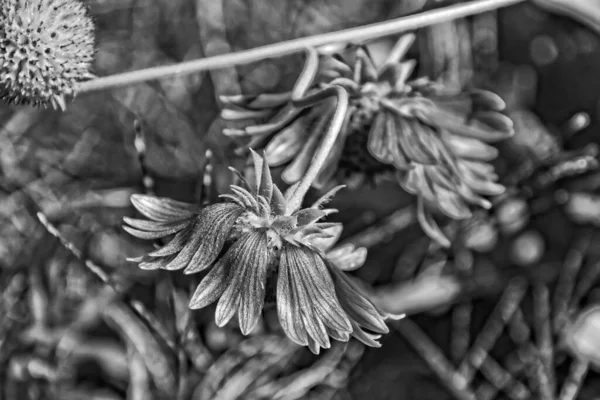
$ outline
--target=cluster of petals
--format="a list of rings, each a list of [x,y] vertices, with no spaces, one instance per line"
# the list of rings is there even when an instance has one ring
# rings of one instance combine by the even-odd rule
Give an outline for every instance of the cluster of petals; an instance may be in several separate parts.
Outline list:
[[[313,184],[317,187],[330,187],[339,183],[355,186],[376,175],[395,175],[400,185],[419,199],[419,219],[425,231],[443,245],[450,245],[435,220],[434,215],[438,211],[453,219],[463,219],[471,217],[471,206],[490,207],[485,197],[501,194],[504,190],[489,162],[497,156],[498,150],[489,144],[510,137],[514,132],[512,120],[503,114],[505,103],[498,95],[486,90],[475,89],[459,93],[449,92],[441,85],[426,78],[411,79],[417,62],[402,59],[414,40],[414,34],[402,35],[382,65],[377,65],[365,47],[355,45],[320,49],[317,68],[308,93],[335,85],[343,86],[351,96],[344,125],[326,163]],[[292,92],[284,93],[224,97],[223,118],[230,120],[252,120],[257,121],[240,129],[229,129],[224,132],[232,136],[249,138],[250,146],[263,146],[272,166],[287,165],[281,177],[288,183],[294,183],[302,177],[327,130],[336,106],[334,100],[328,99],[307,108],[297,107]],[[298,82],[307,80],[302,75]],[[314,69],[305,65],[305,71]]]
[[[241,186],[232,185],[230,194],[220,195],[226,201],[201,207],[169,199],[143,195],[132,195],[132,204],[149,220],[125,218],[125,229],[135,237],[150,240],[170,238],[165,245],[134,261],[143,269],[183,270],[186,275],[209,270],[191,297],[190,307],[197,310],[217,301],[215,319],[218,326],[224,326],[237,314],[241,333],[246,334],[251,332],[259,320],[266,298],[275,296],[279,320],[284,331],[294,342],[308,347],[317,354],[321,348],[330,348],[330,338],[345,342],[352,336],[371,346],[379,346],[377,339],[388,330],[379,312],[344,272],[362,266],[366,256],[366,250],[347,245],[331,250],[341,231],[340,224],[319,222],[334,210],[321,208],[339,188],[325,195],[310,208],[292,210],[287,206],[296,186],[290,187],[284,195],[272,181],[269,167],[262,157],[253,152],[254,176],[247,182],[241,177]],[[275,293],[268,293],[272,285]],[[274,285],[267,284],[274,280]]]

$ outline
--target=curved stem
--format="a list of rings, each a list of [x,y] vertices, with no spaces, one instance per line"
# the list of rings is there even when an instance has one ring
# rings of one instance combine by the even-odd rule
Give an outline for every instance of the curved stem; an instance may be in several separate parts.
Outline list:
[[[288,205],[288,210],[293,211],[297,210],[301,205],[305,195],[314,181],[330,153],[345,120],[348,107],[349,99],[347,91],[342,86],[331,86],[326,89],[297,100],[299,106],[305,107],[329,97],[336,96],[337,100],[336,110],[331,120],[331,124],[322,141],[308,169],[297,185]]]
[[[113,75],[79,83],[75,92],[79,94],[93,91],[120,87],[151,80],[168,78],[177,75],[184,75],[202,71],[211,70],[245,64],[298,52],[308,48],[317,47],[333,43],[360,42],[415,29],[485,12],[519,3],[526,0],[479,0],[454,5],[387,21],[339,31],[290,40],[242,51],[236,52],[179,63],[174,65],[155,67]]]
[[[314,47],[305,49],[306,55],[305,63],[298,79],[295,84],[291,94],[292,101],[303,99],[307,91],[313,83],[318,71],[319,63],[319,56],[317,51]]]

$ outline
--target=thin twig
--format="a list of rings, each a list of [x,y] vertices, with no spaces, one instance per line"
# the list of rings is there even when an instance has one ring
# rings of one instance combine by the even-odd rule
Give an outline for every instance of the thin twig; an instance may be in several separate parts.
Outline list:
[[[464,357],[468,350],[470,343],[470,334],[471,318],[473,309],[473,305],[471,301],[466,301],[456,305],[452,310],[451,319],[451,343],[450,348],[452,360],[456,363],[460,362]]]
[[[526,324],[525,317],[521,309],[517,309],[514,313],[512,317],[509,322],[509,335],[514,342],[520,346],[524,346],[532,343],[530,342],[531,336],[531,331],[530,327]]]
[[[465,378],[468,384],[471,382],[477,370],[481,367],[488,355],[488,353],[500,336],[506,324],[511,318],[519,306],[526,292],[527,284],[523,279],[516,278],[509,283],[502,296],[488,320],[476,339],[469,352],[458,369],[460,376]]]
[[[456,305],[452,311],[451,320],[451,343],[450,348],[452,361],[459,363],[467,353],[471,339],[470,331],[473,308],[473,303],[469,299]],[[467,276],[471,276],[473,271],[473,257],[469,250],[463,248],[457,255],[457,259],[454,264],[456,269]]]
[[[519,347],[516,353],[518,364],[513,367],[513,375],[518,370],[524,370],[530,381],[535,383],[535,387],[530,387],[530,390],[539,391],[540,400],[553,400],[555,397],[554,393],[555,381],[553,371],[549,371],[542,362],[542,358],[538,349],[531,341],[531,329],[527,324],[521,309],[517,309],[509,322],[509,334],[511,338]]]
[[[478,398],[494,398],[498,391],[504,391],[510,399],[527,399],[531,397],[531,391],[509,371],[505,369],[486,352],[484,359],[480,367],[481,373],[488,379],[491,384],[487,383],[482,384],[477,390],[478,394]],[[509,322],[510,324],[514,320],[518,322],[522,314],[518,308]],[[521,335],[516,336],[520,338],[523,334],[523,330],[520,326]],[[513,326],[511,330],[516,330]]]
[[[523,383],[518,380],[510,373],[506,370],[491,357],[487,354],[480,368],[481,372],[492,384],[498,391],[504,391],[509,399],[525,400],[531,397],[531,392]]]
[[[551,382],[548,376],[546,369],[543,364],[538,350],[530,341],[524,344],[517,350],[516,355],[520,364],[519,367],[522,367],[529,381],[529,389],[534,392],[536,392],[540,400],[554,400],[555,396],[551,389],[551,387],[555,386],[555,382]]]
[[[300,52],[307,48],[312,48],[333,43],[361,42],[402,32],[414,30],[424,27],[493,10],[522,2],[525,0],[480,0],[450,6],[392,20],[344,30],[285,41],[274,44],[237,52],[185,62],[174,65],[155,67],[113,75],[80,83],[76,91],[79,94],[99,90],[114,88],[151,80],[162,79],[174,76],[240,65]]]
[[[477,398],[473,392],[468,386],[466,379],[458,372],[454,370],[453,366],[440,349],[427,336],[410,318],[404,318],[403,320],[394,322],[392,325],[411,345],[429,365],[432,370],[458,400],[476,400]]]
[[[583,298],[594,286],[597,281],[597,279],[600,275],[600,262],[595,262],[590,265],[583,271],[581,276],[575,287],[569,306],[569,310],[574,310],[578,309],[580,303]]]
[[[564,383],[560,394],[557,400],[575,400],[577,395],[581,388],[584,380],[589,368],[589,363],[586,361],[575,360],[571,366],[568,377]]]
[[[589,229],[583,232],[575,241],[575,242],[569,250],[566,256],[554,291],[553,304],[553,309],[554,313],[553,320],[555,332],[560,332],[567,322],[568,318],[569,305],[571,300],[576,279],[592,239],[593,231]]]
[[[543,284],[536,284],[533,288],[534,324],[534,329],[541,360],[547,375],[550,386],[544,389],[551,393],[555,393],[556,388],[554,386],[554,352],[551,322],[549,292],[548,287]]]

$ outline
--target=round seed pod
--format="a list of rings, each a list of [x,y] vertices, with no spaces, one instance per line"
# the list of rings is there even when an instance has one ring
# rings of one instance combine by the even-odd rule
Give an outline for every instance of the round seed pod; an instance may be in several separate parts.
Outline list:
[[[578,359],[588,361],[597,370],[600,366],[600,307],[594,306],[581,312],[565,332],[565,343],[569,349]]]
[[[488,252],[494,249],[498,241],[499,236],[498,231],[491,222],[483,219],[477,219],[472,221],[465,227],[464,238],[465,246],[469,249],[483,253]]]
[[[496,216],[500,228],[503,233],[508,235],[515,234],[526,226],[529,220],[529,211],[527,203],[524,199],[516,197],[511,197],[497,207]]]
[[[91,69],[94,53],[94,24],[84,5],[76,0],[3,0],[0,4],[0,98],[11,104],[27,104],[65,109],[65,96],[74,94],[76,82],[92,78]]]
[[[534,265],[540,261],[545,251],[545,243],[544,239],[540,233],[532,230],[524,232],[515,239],[512,244],[510,254],[512,261],[517,265],[524,267]]]

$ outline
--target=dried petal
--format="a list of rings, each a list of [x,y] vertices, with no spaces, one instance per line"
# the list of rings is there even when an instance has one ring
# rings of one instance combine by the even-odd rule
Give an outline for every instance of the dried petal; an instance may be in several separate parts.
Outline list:
[[[429,211],[425,210],[424,200],[419,197],[418,204],[417,217],[422,228],[428,236],[435,240],[444,247],[449,248],[451,244],[448,238],[444,234],[441,230],[438,225],[434,220],[433,217]]]
[[[266,234],[262,233],[257,233],[259,236],[255,243],[248,244],[254,248],[248,250],[254,252],[254,258],[246,262],[240,259],[240,263],[245,262],[243,265],[237,267],[243,269],[243,284],[240,295],[241,301],[238,312],[239,323],[242,334],[246,335],[252,331],[257,323],[263,307],[265,294],[265,289],[267,274],[268,259],[267,240]],[[236,268],[236,264],[232,262],[232,268]]]
[[[239,316],[242,333],[247,334],[254,326],[258,320],[264,299],[264,288],[266,277],[266,268],[268,261],[267,237],[265,231],[253,231],[242,236],[227,253],[232,276],[231,281],[218,303],[215,315],[216,326],[222,327],[239,311]],[[252,281],[248,286],[248,278]]]
[[[310,258],[307,258],[305,253],[299,251],[295,251],[297,248],[287,245],[282,252],[280,268],[288,268],[292,279],[292,283],[296,288],[296,292],[299,296],[299,302],[303,324],[308,336],[310,345],[312,339],[319,346],[325,348],[329,348],[330,344],[328,336],[322,321],[318,316],[313,306],[317,304],[310,298],[309,291],[302,279],[302,269],[310,266],[311,262]],[[314,350],[313,346],[310,350],[317,354]]]
[[[349,129],[348,128],[351,117],[351,111],[348,111],[345,116],[342,126],[333,146],[325,162],[322,166],[321,169],[311,185],[317,189],[321,189],[327,186],[333,180],[337,173],[340,161],[342,157]]]
[[[353,322],[352,326],[353,328],[352,335],[357,339],[366,345],[371,347],[378,348],[382,346],[378,341],[381,337],[381,335],[377,334],[368,333],[363,330],[360,326]]]
[[[258,203],[254,195],[247,190],[243,188],[236,185],[230,185],[230,188],[240,200],[244,203],[245,207],[257,213],[259,209]],[[253,190],[255,189],[250,189]]]
[[[321,251],[325,252],[329,250],[335,243],[339,238],[343,229],[342,224],[335,224],[327,228],[321,228],[327,235],[327,237],[317,238],[311,238],[310,242],[313,247]]]
[[[331,118],[334,112],[334,105],[330,104],[323,112],[316,124],[314,129],[311,133],[300,152],[291,164],[286,168],[282,174],[282,179],[288,183],[294,183],[300,180],[308,168],[310,162],[311,162],[320,139],[327,129]]]
[[[419,134],[425,132],[421,123],[418,121],[408,119],[396,118],[399,133],[398,134],[398,139],[402,153],[406,154],[409,160],[421,164],[429,165],[439,163],[429,152],[426,147],[419,138]],[[419,132],[415,131],[417,128]]]
[[[350,280],[345,274],[330,263],[327,264],[335,286],[337,297],[342,307],[349,316],[351,321],[362,327],[370,330],[374,332],[384,334],[389,332],[389,330],[380,314],[373,305]]]
[[[402,127],[402,123],[399,124],[396,122],[397,116],[388,112],[386,115],[385,133],[391,158],[391,163],[397,168],[401,170],[407,170],[413,167],[411,161],[402,147],[401,141],[402,133],[398,131],[398,127]]]
[[[501,111],[506,108],[506,104],[502,98],[498,95],[490,91],[481,89],[471,89],[470,93],[473,101],[475,105],[479,107],[496,111]]]
[[[479,123],[494,130],[501,132],[506,132],[507,136],[512,136],[514,133],[514,124],[512,120],[507,116],[503,114],[497,112],[491,111],[476,111],[471,117],[471,124],[477,124]]]
[[[254,197],[258,194],[262,179],[263,167],[264,162],[262,157],[257,154],[254,150],[250,149],[249,148],[252,159],[254,167],[253,169],[254,177],[254,182],[249,182],[252,183],[248,188],[253,197]]]
[[[279,188],[275,185],[273,185],[273,192],[270,205],[272,212],[276,215],[283,215],[286,211],[286,200]]]
[[[245,127],[244,131],[245,135],[265,137],[266,136],[274,133],[280,130],[286,126],[292,121],[303,111],[290,105],[288,105],[275,116],[272,121],[266,124]]]
[[[176,234],[174,238],[168,243],[164,246],[152,252],[148,253],[148,256],[153,257],[163,257],[172,255],[180,251],[185,245],[190,238],[193,232],[193,225],[189,224],[188,226]]]
[[[218,255],[235,221],[244,210],[236,204],[228,203],[220,203],[207,206],[200,211],[194,222],[193,229],[189,240],[173,260],[165,268],[169,270],[178,270],[186,267],[185,273],[191,273],[200,271],[209,267],[214,261]]]
[[[351,326],[335,295],[333,284],[323,261],[318,255],[308,248],[286,245],[282,252],[277,296],[278,300],[278,312],[284,330],[293,340],[306,338],[306,342],[314,353],[318,353],[319,347],[328,348],[330,344],[326,327],[344,332],[350,332]],[[299,306],[298,310],[287,308],[295,304]]]
[[[438,208],[449,217],[455,219],[465,219],[471,217],[472,214],[468,207],[458,194],[439,185],[434,185],[434,191],[436,194]]]
[[[132,226],[133,227],[123,226],[123,229],[130,234],[141,239],[151,240],[165,237],[175,233],[188,226],[190,222],[187,220],[163,223],[143,220],[134,219],[127,217],[123,217],[124,222]]]
[[[371,155],[376,159],[384,163],[392,163],[393,159],[391,151],[389,147],[390,144],[386,129],[386,120],[390,119],[392,118],[386,117],[385,113],[381,112],[376,114],[369,131],[368,138],[368,149]],[[392,124],[394,123],[392,119]]]
[[[464,136],[482,140],[486,142],[494,142],[507,139],[513,135],[514,130],[508,126],[513,122],[509,122],[504,118],[508,118],[499,113],[493,113],[481,114],[476,120],[467,120],[466,115],[461,115],[451,111],[438,107],[430,109],[427,116],[433,124],[443,127],[452,133],[460,136]],[[499,131],[497,127],[503,128]]]
[[[131,197],[131,201],[134,207],[142,214],[149,219],[160,222],[170,222],[180,220],[191,217],[199,208],[195,205],[186,203],[166,198],[161,198],[153,196],[138,194],[133,194]]]
[[[327,258],[342,271],[352,271],[358,269],[365,263],[367,256],[367,249],[363,247],[355,248],[354,245],[349,243],[335,248],[327,253]]]
[[[315,201],[311,207],[312,208],[319,208],[321,207],[325,204],[331,201],[331,200],[339,190],[343,189],[346,185],[339,185],[330,190],[316,201]]]
[[[320,318],[326,326],[337,331],[351,332],[351,325],[335,294],[335,289],[333,281],[326,266],[324,261],[319,254],[307,249],[304,250],[307,259],[312,256],[313,262],[309,264],[311,268],[306,268],[299,270],[301,279],[302,279],[309,295],[313,299],[314,309]]]
[[[274,136],[265,148],[266,155],[270,166],[279,166],[289,162],[296,156],[301,149],[310,131],[308,126],[309,118],[305,116],[306,117],[300,117],[290,125]]]
[[[300,299],[300,295],[292,274],[289,267],[283,267],[283,257],[280,266],[277,287],[277,307],[279,320],[284,331],[289,338],[294,342],[300,345],[304,346],[308,345],[308,337],[303,323]]]
[[[262,176],[258,192],[259,196],[260,196],[266,200],[267,204],[270,203],[273,193],[273,183],[270,169],[268,163],[264,161],[263,166]]]
[[[190,301],[189,306],[192,309],[199,309],[207,306],[217,300],[223,293],[227,287],[230,280],[230,270],[228,257],[226,256],[219,260],[216,264],[202,280],[196,289]]]
[[[308,208],[306,209],[302,209],[293,214],[296,216],[298,225],[301,226],[312,224],[328,214],[323,210],[318,209],[314,208]]]
[[[489,161],[495,159],[498,154],[498,150],[477,139],[454,135],[450,134],[446,132],[442,132],[442,137],[454,155],[458,157],[483,161]]]

